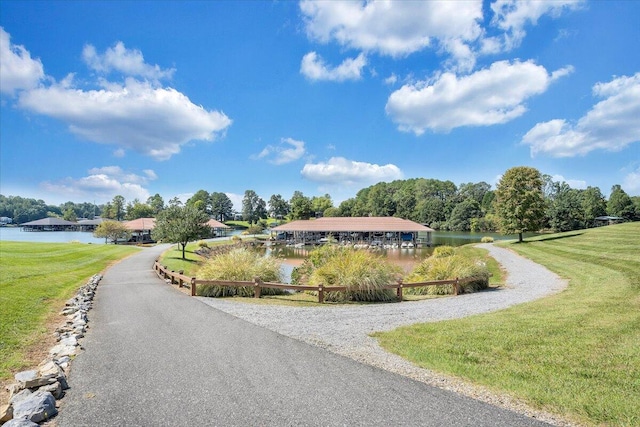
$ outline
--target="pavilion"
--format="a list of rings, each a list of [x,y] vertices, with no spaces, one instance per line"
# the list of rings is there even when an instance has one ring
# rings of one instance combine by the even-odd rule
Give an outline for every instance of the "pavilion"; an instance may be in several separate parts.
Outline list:
[[[77,223],[58,218],[50,217],[24,223],[21,223],[22,231],[72,231],[76,229]]]
[[[125,227],[131,231],[132,238],[131,236],[130,242],[143,243],[147,243],[154,242],[151,236],[151,232],[155,227],[156,218],[139,218],[131,221],[124,222]]]
[[[232,228],[214,219],[210,219],[206,224],[212,229],[212,237],[219,237],[226,236],[228,231]]]
[[[282,241],[295,244],[321,244],[332,240],[342,244],[404,247],[412,247],[424,245],[431,246],[433,229],[409,220],[395,217],[325,217],[313,220],[298,220],[272,228],[272,232],[276,232],[276,241]]]

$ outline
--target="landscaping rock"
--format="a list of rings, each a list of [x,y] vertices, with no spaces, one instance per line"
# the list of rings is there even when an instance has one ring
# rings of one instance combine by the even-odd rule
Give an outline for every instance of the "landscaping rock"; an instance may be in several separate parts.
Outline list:
[[[4,423],[12,419],[13,417],[13,409],[12,405],[7,404],[5,405],[0,405],[0,424]]]
[[[42,391],[37,391],[24,399],[18,401],[13,403],[14,418],[22,418],[30,420],[36,423],[46,420],[54,416],[58,413],[55,403],[55,399],[50,392]]]
[[[45,385],[50,384],[49,378],[43,378],[39,376],[37,370],[30,370],[28,371],[23,371],[18,373],[14,376],[16,380],[21,388],[36,388]]]
[[[28,389],[24,389],[12,396],[9,401],[9,404],[12,405],[27,398],[33,393],[32,391]]]
[[[52,384],[46,385],[39,388],[38,391],[48,392],[52,394],[55,399],[61,399],[64,394],[62,384],[58,381],[57,381]]]
[[[38,424],[30,420],[26,419],[19,419],[15,418],[3,424],[3,427],[38,427]]]

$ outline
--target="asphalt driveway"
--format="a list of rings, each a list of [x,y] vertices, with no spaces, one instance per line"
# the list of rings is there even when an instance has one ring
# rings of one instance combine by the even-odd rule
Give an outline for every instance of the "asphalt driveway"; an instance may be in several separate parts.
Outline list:
[[[69,380],[71,388],[64,399],[57,421],[59,426],[429,426],[544,426],[542,422],[379,369],[369,366],[287,337],[224,313],[178,291],[160,280],[152,270],[152,262],[167,246],[145,249],[115,265],[107,271],[97,291],[93,310],[89,312],[90,327],[82,343],[85,349],[73,362]]]

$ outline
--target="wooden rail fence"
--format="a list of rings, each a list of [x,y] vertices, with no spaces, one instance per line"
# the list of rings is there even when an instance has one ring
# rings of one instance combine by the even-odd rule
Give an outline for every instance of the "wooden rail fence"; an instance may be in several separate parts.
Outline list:
[[[191,296],[196,296],[196,288],[198,284],[207,285],[238,287],[248,287],[252,286],[254,289],[254,297],[259,299],[263,288],[304,291],[314,291],[318,292],[318,302],[323,304],[325,292],[340,291],[347,291],[347,286],[299,286],[295,285],[271,282],[263,282],[260,278],[256,278],[252,281],[232,281],[199,279],[184,275],[182,271],[169,270],[167,266],[163,266],[156,260],[153,267],[159,277],[170,281],[171,284],[176,284],[180,287],[190,287]],[[386,285],[381,288],[386,289],[395,289],[399,301],[403,301],[403,289],[427,286],[453,285],[454,295],[459,295],[462,291],[461,285],[477,279],[473,277],[455,279],[413,283],[403,283],[401,279],[395,284]]]

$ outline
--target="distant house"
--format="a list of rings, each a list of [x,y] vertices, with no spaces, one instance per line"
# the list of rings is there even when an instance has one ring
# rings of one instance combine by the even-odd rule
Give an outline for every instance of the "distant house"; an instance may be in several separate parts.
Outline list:
[[[41,219],[20,224],[22,231],[72,231],[77,229],[77,223],[69,221],[59,218],[48,217]]]
[[[0,217],[0,225],[3,225],[12,224],[13,222],[12,218],[6,217],[2,216],[4,217]]]
[[[624,218],[615,216],[599,216],[594,219],[594,225],[597,226],[609,225],[619,223],[624,221]]]

